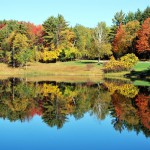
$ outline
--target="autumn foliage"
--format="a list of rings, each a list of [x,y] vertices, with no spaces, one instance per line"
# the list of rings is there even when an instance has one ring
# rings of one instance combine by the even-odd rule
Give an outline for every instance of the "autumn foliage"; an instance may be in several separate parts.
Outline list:
[[[34,43],[32,44],[39,44],[43,42],[43,37],[42,39],[43,33],[42,25],[37,25],[37,26],[32,23],[28,22],[26,25],[27,27],[27,31],[29,39],[32,39],[30,40]]]
[[[3,24],[0,24],[0,29],[1,29],[5,26],[4,22]]]
[[[124,56],[119,59],[121,60],[116,60],[112,57],[108,63],[107,61],[104,65],[103,71],[106,72],[111,72],[126,71],[131,70],[133,67],[138,61],[138,57],[135,56],[135,54],[128,54],[124,55]]]
[[[122,55],[122,51],[124,50],[125,45],[123,44],[125,44],[124,40],[125,38],[125,34],[126,34],[122,24],[121,23],[117,30],[117,32],[115,36],[115,38],[113,42],[113,48],[114,54],[115,52],[118,56]]]
[[[129,13],[126,15],[121,11],[115,15],[113,21],[114,25],[108,27],[105,22],[99,22],[95,28],[89,28],[78,24],[74,27],[70,27],[69,23],[65,19],[60,13],[57,17],[51,16],[40,25],[36,25],[32,23],[28,22],[13,20],[0,20],[0,63],[6,63],[10,66],[16,67],[23,66],[29,62],[37,61],[47,63],[59,61],[71,61],[77,59],[98,59],[99,63],[101,59],[109,59],[112,55],[117,60],[121,57],[129,53],[134,53],[139,59],[144,58],[149,58],[149,55],[145,55],[144,52],[149,54],[150,50],[150,18],[149,13],[150,7],[148,7],[142,12],[138,10],[136,13]],[[17,53],[13,50],[16,50],[16,46],[14,44],[15,36],[20,34],[20,38],[22,35],[27,37],[26,43],[27,41],[28,46],[26,46],[23,53],[21,47],[17,47]],[[123,62],[113,61],[113,68],[110,63],[110,68],[115,70],[114,71],[118,71],[127,70],[127,69]],[[16,65],[16,57],[19,61],[19,65]],[[23,44],[24,40],[20,40],[18,43]]]
[[[139,40],[137,40],[137,45],[136,46],[139,53],[144,53],[142,52],[149,51],[150,53],[150,18],[147,18],[142,25],[141,29],[138,33],[138,36]]]

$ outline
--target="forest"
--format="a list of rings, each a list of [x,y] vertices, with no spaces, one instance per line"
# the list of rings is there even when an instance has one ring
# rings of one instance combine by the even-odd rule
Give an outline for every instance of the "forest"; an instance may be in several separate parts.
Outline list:
[[[59,14],[55,17],[51,16],[40,25],[36,25],[32,23],[28,22],[13,20],[0,20],[0,62],[5,63],[13,67],[25,66],[27,62],[39,62],[46,63],[60,61],[71,61],[77,59],[95,59],[99,60],[104,59],[109,59],[113,56],[117,60],[121,57],[127,54],[132,53],[136,55],[140,60],[145,60],[149,59],[150,55],[150,8],[149,6],[142,11],[138,8],[136,12],[128,12],[126,15],[122,10],[116,13],[112,21],[113,25],[111,27],[107,26],[105,22],[98,22],[97,26],[93,28],[86,27],[82,25],[78,24],[73,27],[72,28],[63,16]]]

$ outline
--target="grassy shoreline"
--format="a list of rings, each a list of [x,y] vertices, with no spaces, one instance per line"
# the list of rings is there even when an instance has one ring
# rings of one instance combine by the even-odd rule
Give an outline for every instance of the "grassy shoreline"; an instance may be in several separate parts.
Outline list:
[[[29,63],[27,67],[27,69],[24,67],[20,68],[13,68],[9,67],[5,64],[0,63],[0,75],[101,75],[103,74],[101,68],[103,67],[99,65],[96,64],[98,63],[86,63],[75,61],[73,62],[61,62],[45,64],[43,63]]]
[[[0,63],[0,79],[8,77],[25,77],[32,78],[33,80],[34,77],[39,78],[52,78],[52,77],[58,80],[58,78],[63,78],[66,80],[71,80],[71,78],[74,80],[78,79],[83,80],[92,80],[102,79],[103,77],[110,78],[123,78],[125,74],[127,74],[130,72],[128,71],[114,73],[110,73],[104,74],[102,70],[102,64],[98,65],[96,60],[81,60],[83,61],[78,60],[80,61],[63,62],[51,63],[47,64],[41,63],[29,63],[27,67],[27,70],[25,67],[19,68],[12,68],[7,66],[6,64]],[[134,68],[135,71],[142,71],[149,68],[150,66],[150,62],[139,62]]]

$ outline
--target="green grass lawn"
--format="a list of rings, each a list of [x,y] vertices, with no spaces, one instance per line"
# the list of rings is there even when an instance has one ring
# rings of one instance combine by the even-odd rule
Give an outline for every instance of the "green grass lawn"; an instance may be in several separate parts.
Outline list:
[[[99,63],[95,60],[77,60],[75,61],[61,62],[59,63],[62,63],[67,66],[84,66],[84,67],[88,65],[92,65],[99,66],[97,64]]]
[[[147,70],[149,68],[150,70],[150,62],[146,61],[147,62],[144,62],[141,61],[137,63],[134,68],[135,71],[140,71]]]

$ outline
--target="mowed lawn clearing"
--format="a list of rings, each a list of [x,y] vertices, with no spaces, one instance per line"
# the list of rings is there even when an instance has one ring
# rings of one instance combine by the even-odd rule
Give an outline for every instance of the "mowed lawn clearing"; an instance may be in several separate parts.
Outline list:
[[[135,71],[143,71],[149,69],[150,69],[150,61],[147,61],[143,62],[141,61],[137,63],[134,68]]]

